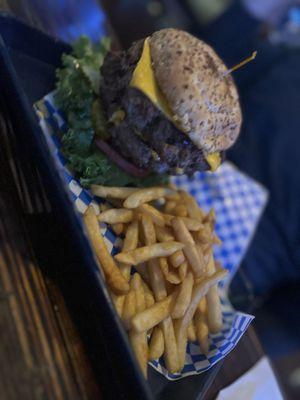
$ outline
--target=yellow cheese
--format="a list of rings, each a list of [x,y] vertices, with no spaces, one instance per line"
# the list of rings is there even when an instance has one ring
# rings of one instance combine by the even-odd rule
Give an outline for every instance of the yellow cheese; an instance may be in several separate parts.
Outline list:
[[[211,167],[211,171],[213,172],[220,166],[221,162],[221,160],[220,153],[216,152],[217,153],[213,153],[206,155],[206,160],[210,166]]]
[[[144,93],[152,102],[156,107],[160,109],[162,113],[178,127],[179,127],[174,115],[156,81],[153,69],[152,67],[151,56],[149,41],[149,38],[146,38],[144,42],[142,54],[140,59],[133,73],[131,81],[130,86],[138,89]],[[211,168],[211,171],[215,171],[221,163],[220,153],[207,154],[206,159]]]
[[[175,123],[173,119],[173,114],[168,104],[155,79],[155,77],[151,62],[151,55],[150,51],[149,38],[145,39],[141,57],[133,73],[132,79],[129,85],[138,89],[144,93],[152,102],[155,106],[161,110],[167,118],[171,120]]]

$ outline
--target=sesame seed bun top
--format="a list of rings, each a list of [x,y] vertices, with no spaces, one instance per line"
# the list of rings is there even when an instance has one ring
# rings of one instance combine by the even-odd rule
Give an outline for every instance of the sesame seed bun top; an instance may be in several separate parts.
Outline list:
[[[208,154],[228,149],[235,141],[239,133],[242,119],[237,90],[231,75],[223,76],[228,69],[211,47],[202,41],[183,31],[175,29],[164,29],[154,33],[149,39],[152,63],[157,82],[174,114],[178,124],[184,133],[188,135],[194,144]]]

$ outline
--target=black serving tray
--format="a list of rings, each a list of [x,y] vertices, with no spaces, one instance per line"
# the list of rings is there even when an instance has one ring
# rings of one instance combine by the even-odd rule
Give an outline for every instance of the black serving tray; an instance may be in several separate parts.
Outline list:
[[[59,66],[62,53],[70,51],[69,45],[48,36],[5,13],[0,13],[0,101],[11,123],[11,129],[7,139],[10,161],[13,166],[16,185],[27,225],[28,234],[36,257],[44,272],[56,280],[60,287],[71,314],[80,332],[104,396],[108,399],[202,399],[220,367],[220,363],[205,373],[180,380],[172,383],[150,368],[148,382],[143,378],[130,347],[126,334],[107,294],[104,283],[98,271],[89,242],[83,233],[80,219],[73,207],[59,176],[33,110],[33,104],[54,89],[55,80],[55,69]]]

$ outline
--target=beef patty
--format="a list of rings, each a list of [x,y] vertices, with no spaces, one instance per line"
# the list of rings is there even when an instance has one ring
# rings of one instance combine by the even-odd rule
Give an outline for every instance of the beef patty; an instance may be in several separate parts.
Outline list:
[[[196,147],[187,136],[178,129],[164,115],[142,92],[129,86],[133,72],[141,56],[144,40],[137,41],[126,51],[108,53],[101,68],[102,78],[100,92],[102,103],[108,120],[113,116],[114,112],[121,109],[125,111],[125,117],[119,124],[111,125],[109,142],[122,156],[141,168],[158,173],[179,174],[184,173],[190,175],[199,170],[203,171],[211,169],[201,150]]]

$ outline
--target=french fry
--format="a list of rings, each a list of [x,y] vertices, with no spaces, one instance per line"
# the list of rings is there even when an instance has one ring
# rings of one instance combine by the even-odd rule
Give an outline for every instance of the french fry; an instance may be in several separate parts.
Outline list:
[[[161,322],[161,327],[163,332],[164,338],[165,349],[164,354],[164,359],[166,366],[171,373],[177,372],[178,368],[178,358],[177,347],[174,329],[172,320],[169,316]],[[152,290],[153,290],[156,300],[159,301],[166,298],[167,294],[166,285],[163,279],[163,276],[157,259],[148,261],[148,270],[150,278]],[[151,219],[147,218],[143,224],[144,230],[145,242],[148,246],[153,244],[154,237],[153,233],[154,227],[153,223]],[[169,296],[174,296],[175,292],[174,292]],[[150,225],[146,228],[145,224]]]
[[[196,336],[196,332],[195,327],[193,321],[194,320],[192,320],[189,325],[187,331],[187,338],[189,342],[195,342],[197,338]]]
[[[207,223],[206,223],[202,225],[201,226],[197,232],[195,232],[194,237],[197,243],[204,244],[202,245],[211,244],[212,242],[212,233],[211,229]]]
[[[129,209],[136,208],[145,203],[147,203],[160,198],[165,197],[167,198],[173,194],[176,193],[174,190],[166,188],[156,187],[152,187],[154,188],[150,188],[140,189],[132,194],[126,199],[124,203],[124,207]]]
[[[144,281],[148,284],[150,283],[150,278],[148,272],[147,266],[146,263],[142,263],[135,266],[136,271],[140,274]],[[123,264],[128,266],[130,264]]]
[[[187,217],[188,215],[187,209],[185,205],[186,204],[178,204],[173,211],[174,214],[179,217]]]
[[[178,355],[180,366],[182,366],[182,363],[185,356],[186,342],[187,332],[187,328],[194,315],[201,298],[205,296],[210,288],[216,284],[226,276],[227,272],[226,270],[219,270],[210,277],[207,277],[199,279],[194,286],[193,290],[192,297],[190,304],[183,317],[177,320],[175,326],[175,333],[177,342],[178,350]]]
[[[219,246],[222,244],[222,240],[215,234],[213,236],[213,244]]]
[[[174,331],[176,339],[177,346],[178,362],[178,371],[180,371],[183,369],[185,362],[186,355],[187,339],[187,332],[188,324],[183,326],[182,328],[182,323],[183,319],[182,318],[174,321]]]
[[[168,370],[172,373],[178,372],[179,368],[178,351],[174,327],[171,317],[167,317],[166,319],[161,322],[161,327],[163,331],[164,339],[164,358],[165,364]]]
[[[180,218],[184,223],[184,224],[189,231],[196,231],[200,229],[202,224],[199,220],[188,217],[180,217]],[[165,223],[167,226],[171,226],[172,224],[172,222],[175,217],[174,215],[166,214],[162,214],[164,218]]]
[[[122,233],[124,229],[124,227],[123,223],[114,223],[116,224],[112,224],[112,229],[117,236],[120,236]]]
[[[177,204],[175,201],[172,201],[170,200],[166,202],[164,208],[164,213],[168,214],[172,213],[175,208]]]
[[[137,333],[131,330],[129,334],[129,337],[134,351],[140,366],[145,377],[147,377],[148,348],[147,337],[147,332]],[[137,313],[141,312],[145,310],[145,300],[144,291],[140,276],[139,274],[135,273],[132,278],[132,284],[135,294],[136,305],[136,309]]]
[[[178,285],[181,281],[180,276],[179,278],[178,270],[173,268],[174,267],[170,266],[166,258],[165,257],[161,257],[159,260],[160,267],[162,272],[164,276],[166,281],[172,284]]]
[[[165,281],[165,286],[167,294],[168,295],[172,294],[174,290],[174,285],[166,280]]]
[[[186,192],[179,191],[173,186],[167,188],[157,187],[142,189],[109,187],[92,185],[93,194],[107,199],[107,203],[100,205],[101,215],[96,216],[95,211],[89,208],[84,217],[90,239],[100,264],[100,270],[108,284],[112,299],[118,314],[121,318],[144,376],[147,377],[147,361],[164,356],[165,365],[169,372],[174,373],[182,369],[185,362],[187,341],[198,341],[203,353],[207,353],[209,349],[209,332],[218,332],[223,324],[217,284],[228,272],[219,268],[213,259],[212,250],[213,244],[220,244],[220,240],[214,233],[215,218],[214,209],[206,214],[200,209],[195,199]],[[108,223],[117,236],[124,234],[124,239],[121,252],[112,258],[107,249],[101,233],[98,221]],[[146,336],[150,335],[149,346]],[[138,271],[131,275],[131,269]]]
[[[111,293],[111,296],[117,312],[120,317],[122,316],[122,313],[125,299],[125,295],[122,295],[118,296],[113,293]]]
[[[123,252],[116,255],[115,258],[118,262],[121,262],[133,265],[136,265],[150,260],[155,258],[169,256],[175,252],[184,248],[184,244],[173,241],[175,242],[170,242],[156,243],[152,245],[141,247],[134,250],[123,253]]]
[[[153,330],[150,341],[149,346],[149,360],[154,360],[158,359],[163,355],[164,351],[164,338],[162,330],[159,326],[156,326]]]
[[[215,223],[215,218],[216,218],[215,214],[215,210],[212,208],[207,214],[204,219],[204,222],[209,224],[212,231],[214,229]]]
[[[217,284],[216,286],[211,287],[206,296],[207,310],[207,316],[209,331],[212,333],[217,333],[221,330],[223,322],[222,321],[222,317],[221,304]],[[211,256],[209,262],[207,266],[207,273],[209,277],[215,272],[215,268],[213,255],[211,251]]]
[[[128,283],[117,266],[114,260],[108,251],[101,233],[96,215],[94,209],[90,206],[87,210],[83,217],[87,232],[99,262],[101,266],[105,276],[108,284],[112,291],[116,294],[123,294],[129,291],[129,287]]]
[[[100,212],[102,212],[107,211],[107,210],[112,208],[112,206],[106,202],[104,203],[99,204]]]
[[[152,306],[155,302],[153,295],[151,293],[145,292],[145,296],[146,308],[148,308]]]
[[[141,221],[144,237],[145,244],[149,246],[155,244],[156,242],[156,232],[154,226],[153,221],[150,215],[146,214],[143,214],[142,217]]]
[[[171,226],[172,221],[175,217],[174,215],[168,214],[163,214],[164,220],[165,220],[165,224],[168,226]]]
[[[131,321],[132,317],[136,314],[136,295],[134,290],[130,290],[125,297],[122,315],[122,319],[124,327],[127,330],[131,329]]]
[[[134,220],[128,226],[124,240],[122,250],[124,252],[130,251],[135,250],[138,244],[138,221]],[[126,281],[129,281],[131,269],[131,265],[126,264],[122,263],[119,263],[119,267],[124,277],[125,277]]]
[[[192,237],[190,233],[187,229],[183,222],[180,218],[175,218],[172,220],[172,224],[174,231],[175,236],[177,240],[185,245],[183,249],[184,254],[189,262],[191,266],[196,277],[199,277],[204,274],[205,268],[203,257],[201,259],[201,254],[198,250]]]
[[[159,226],[162,227],[165,225],[165,221],[162,213],[154,207],[148,204],[143,204],[137,208],[138,212],[140,212],[149,216],[150,216],[154,223]]]
[[[182,251],[183,250],[180,250],[172,254],[169,258],[170,262],[174,268],[178,268],[181,264],[185,262],[185,257]]]
[[[136,188],[118,187],[108,187],[97,185],[91,185],[91,192],[95,195],[102,198],[110,198],[125,199],[129,196],[140,189]]]
[[[208,337],[209,331],[207,323],[206,301],[206,300],[207,299],[203,298],[202,298],[195,313],[194,318],[194,322],[197,339],[201,350],[205,355],[207,355],[209,350],[209,339]]]
[[[155,302],[154,297],[152,292],[149,288],[147,284],[144,280],[142,280],[142,284],[144,289],[145,298],[146,308],[148,308],[152,306]]]
[[[166,227],[161,227],[157,225],[156,224],[155,229],[156,233],[157,241],[162,242],[175,241],[174,236],[171,229]]]
[[[193,275],[190,271],[187,275],[186,279],[181,283],[178,295],[174,306],[171,315],[173,319],[177,319],[183,317],[190,304],[193,290],[193,288],[194,280]]]
[[[132,221],[133,217],[133,212],[130,210],[120,208],[122,209],[110,209],[103,212],[98,215],[98,219],[100,222],[104,222],[110,224],[123,223],[127,223]]]
[[[134,330],[139,333],[146,332],[157,325],[166,318],[170,315],[173,305],[175,299],[177,294],[175,291],[172,294],[166,297],[162,300],[158,301],[149,308],[145,309],[144,311],[140,312],[133,317],[131,321],[131,325]]]
[[[182,282],[185,278],[187,274],[188,269],[188,265],[187,262],[185,262],[179,266],[178,270],[178,274],[181,281]]]
[[[199,230],[201,226],[201,222],[199,220],[187,217],[181,217],[181,219],[184,223],[184,224],[189,231],[195,231]]]
[[[203,221],[204,215],[203,211],[200,209],[195,199],[186,192],[182,191],[184,192],[180,192],[181,196],[184,201],[185,202],[189,217],[199,220],[201,222]]]

